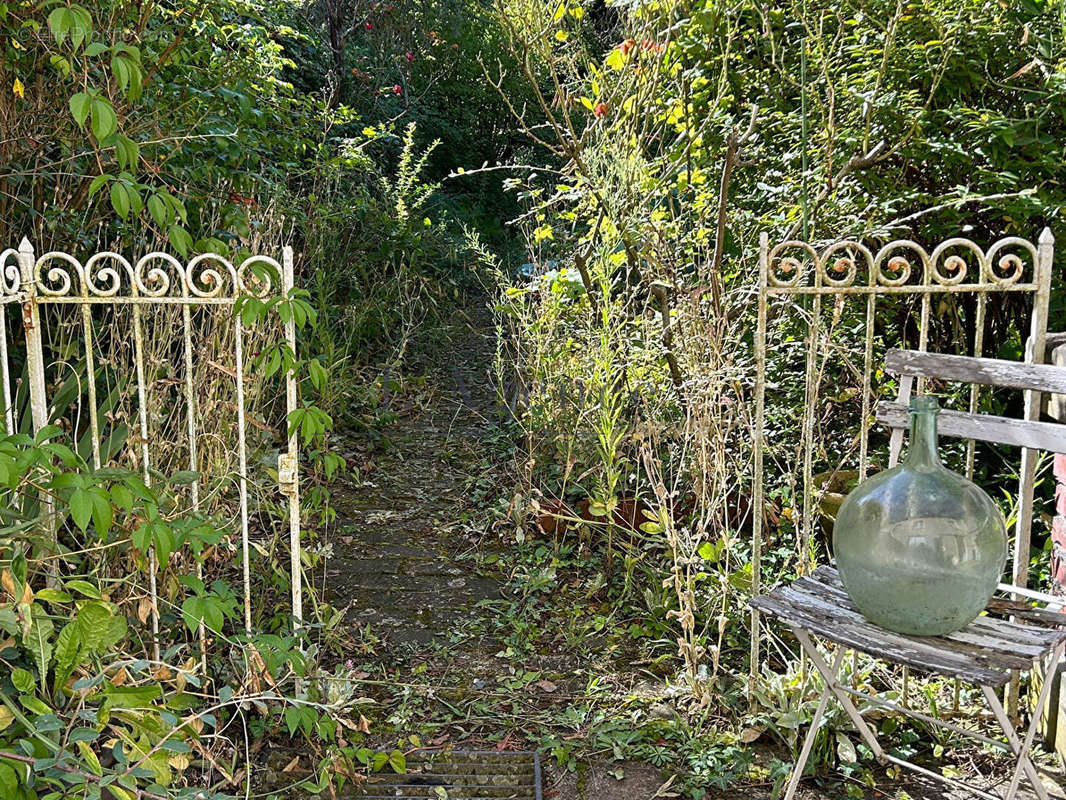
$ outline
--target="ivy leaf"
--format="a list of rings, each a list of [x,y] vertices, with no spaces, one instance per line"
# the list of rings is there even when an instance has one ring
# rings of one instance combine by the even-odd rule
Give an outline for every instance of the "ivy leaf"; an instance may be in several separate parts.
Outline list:
[[[162,687],[158,684],[151,684],[143,686],[110,686],[105,683],[104,694],[106,698],[105,707],[110,708],[116,707],[129,709],[150,707],[153,702],[162,695]]]
[[[106,184],[113,179],[113,176],[106,174],[102,174],[97,176],[96,176],[90,184],[88,195],[91,198]]]
[[[116,140],[115,150],[119,165],[121,170],[131,170],[136,167],[139,159],[139,146],[137,143],[125,136],[119,135]]]
[[[160,227],[165,227],[167,223],[167,208],[165,202],[159,194],[153,194],[148,197],[147,206],[150,214],[154,222]]]
[[[187,255],[192,246],[193,242],[191,235],[183,228],[177,225],[172,225],[168,232],[168,238],[173,247],[183,256]]]
[[[91,109],[91,124],[93,133],[97,140],[101,142],[117,131],[118,124],[115,112],[111,105],[107,100],[100,98],[93,98]]]
[[[113,509],[108,495],[105,489],[95,488],[92,492],[92,519],[98,536],[104,539],[109,531],[113,522]]]
[[[858,761],[858,757],[856,749],[854,745],[845,733],[838,731],[836,734],[836,740],[837,746],[836,750],[838,758],[843,762],[854,763]]]
[[[107,624],[107,629],[103,638],[98,646],[98,652],[105,652],[116,645],[126,637],[128,630],[128,624],[125,616],[111,616]]]
[[[122,56],[116,55],[112,57],[110,65],[113,74],[120,89],[125,92],[130,82],[130,67],[128,61]]]
[[[70,98],[69,105],[72,115],[79,127],[83,126],[89,115],[92,105],[92,97],[83,91],[75,94]]]
[[[74,579],[65,582],[64,587],[70,590],[78,592],[83,595],[95,599],[99,599],[101,595],[97,588],[87,581],[79,579]]]
[[[74,20],[68,8],[60,7],[55,9],[48,15],[47,22],[51,33],[58,45],[62,45],[66,38],[72,23]]]
[[[290,706],[285,709],[284,716],[285,723],[291,738],[300,727],[302,716],[298,707],[294,706]]]
[[[224,622],[224,611],[221,603],[217,598],[211,597],[203,598],[204,623],[209,629],[217,634],[221,632]]]
[[[174,536],[172,531],[165,523],[157,522],[152,524],[154,529],[153,536],[153,541],[156,549],[157,559],[160,568],[165,567],[174,548],[175,544]]]
[[[0,793],[4,797],[16,798],[20,796],[20,782],[13,768],[6,763],[0,763]]]
[[[70,512],[73,520],[80,530],[85,531],[92,517],[93,511],[93,498],[88,490],[79,488],[72,493],[69,503]]]
[[[119,216],[124,219],[128,217],[130,209],[130,199],[126,187],[123,183],[117,181],[112,184],[110,192],[111,205]]]
[[[71,596],[67,593],[58,589],[44,588],[35,593],[37,599],[54,603],[66,603],[71,601]]]
[[[76,51],[92,32],[92,16],[85,8],[79,5],[72,5],[69,10],[70,20],[70,34],[72,46]]]
[[[110,498],[112,503],[117,507],[127,512],[131,510],[133,506],[133,498],[132,494],[128,488],[120,483],[110,488]]]

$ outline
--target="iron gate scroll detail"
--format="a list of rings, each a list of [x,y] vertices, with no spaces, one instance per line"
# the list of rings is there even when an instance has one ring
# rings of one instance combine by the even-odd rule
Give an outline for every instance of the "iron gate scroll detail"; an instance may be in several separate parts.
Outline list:
[[[760,238],[757,325],[755,335],[756,378],[753,483],[752,596],[760,594],[760,564],[764,525],[765,477],[764,470],[768,316],[771,302],[805,297],[808,307],[804,362],[804,411],[801,428],[803,512],[799,521],[799,573],[805,572],[813,523],[814,484],[812,476],[815,410],[820,400],[819,342],[822,335],[823,297],[840,304],[850,297],[866,298],[862,361],[861,420],[858,442],[858,479],[865,479],[869,466],[869,436],[873,420],[874,324],[878,300],[909,295],[920,302],[917,350],[927,351],[934,295],[975,294],[973,355],[982,356],[988,296],[1018,293],[1031,298],[1032,312],[1025,360],[1037,363],[1043,360],[1048,317],[1054,238],[1046,227],[1036,243],[1016,236],[1004,237],[984,249],[968,238],[948,238],[929,250],[909,239],[892,240],[875,250],[856,240],[841,240],[817,246],[798,240],[783,241],[771,247],[766,232]],[[1033,489],[1037,451],[1023,449],[1013,571],[1014,585],[1026,586],[1033,510]],[[760,648],[760,619],[757,611],[752,611],[750,664],[752,677],[759,674]],[[1040,394],[1026,391],[1025,420],[1039,418]],[[971,477],[974,463],[974,442],[969,441],[966,453],[966,474]],[[977,410],[979,386],[970,388],[969,412]],[[893,432],[889,449],[898,454],[903,431]]]
[[[150,485],[152,457],[146,397],[151,381],[146,374],[144,316],[169,308],[180,307],[181,339],[173,344],[180,355],[174,360],[183,374],[182,389],[187,420],[188,469],[198,474],[200,463],[196,384],[193,373],[198,360],[193,348],[194,310],[211,308],[232,318],[233,350],[233,399],[237,420],[237,483],[239,500],[245,631],[251,633],[252,619],[249,548],[249,477],[244,343],[247,330],[235,308],[241,297],[250,296],[263,300],[288,297],[295,284],[292,247],[283,248],[281,261],[266,255],[253,255],[236,264],[214,253],[200,254],[184,262],[165,252],[150,252],[132,262],[120,253],[102,250],[83,262],[68,253],[53,250],[36,257],[27,238],[17,248],[0,251],[0,385],[4,406],[3,421],[8,435],[20,429],[9,352],[8,308],[18,303],[25,336],[29,410],[34,434],[47,425],[50,418],[41,312],[46,306],[80,306],[80,325],[87,376],[86,389],[93,468],[105,465],[97,398],[93,306],[129,307],[132,321],[132,351],[137,403],[137,453],[143,478]],[[288,500],[292,614],[297,628],[302,624],[302,592],[298,452],[297,437],[286,430],[286,445],[278,460],[278,487]],[[159,659],[159,615],[154,548],[149,548],[149,579],[154,658]],[[286,424],[297,403],[297,383],[292,368],[285,375]],[[290,314],[282,334],[294,357],[296,352],[295,324]],[[189,486],[192,509],[199,512],[202,498],[199,478]],[[42,507],[54,534],[50,507]],[[107,335],[127,335],[111,330]],[[205,636],[201,625],[201,647]]]

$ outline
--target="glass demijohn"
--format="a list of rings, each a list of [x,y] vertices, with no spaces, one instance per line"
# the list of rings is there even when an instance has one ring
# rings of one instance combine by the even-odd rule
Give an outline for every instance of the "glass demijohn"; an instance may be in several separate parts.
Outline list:
[[[834,549],[839,573],[850,598],[869,621],[889,630],[910,635],[942,635],[961,629],[975,619],[986,606],[1002,576],[1007,554],[1007,537],[1002,515],[989,496],[972,482],[942,466],[937,453],[936,417],[939,410],[935,397],[919,396],[910,401],[911,428],[908,453],[900,465],[871,477],[850,493],[840,508],[834,526]]]

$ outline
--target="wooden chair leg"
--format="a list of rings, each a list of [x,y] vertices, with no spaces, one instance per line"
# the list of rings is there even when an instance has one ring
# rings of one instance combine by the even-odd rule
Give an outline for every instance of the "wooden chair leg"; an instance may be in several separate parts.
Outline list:
[[[1018,787],[1023,769],[1027,766],[1026,774],[1033,773],[1030,779],[1039,795],[1042,791],[1041,800],[1045,799],[1047,795],[1031,761],[1030,754],[1043,711],[1047,704],[1053,682],[1049,680],[1044,680],[1033,711],[1032,718],[1025,739],[1022,743],[1015,771],[1005,800],[1014,800]],[[1060,663],[1066,650],[1066,642],[1060,642],[1052,651],[1047,662],[1049,669]]]
[[[844,648],[839,648],[833,664],[831,674],[822,674],[826,685],[821,694],[818,705],[794,767],[785,793],[782,800],[792,800],[801,779],[829,700],[833,696],[832,685],[836,680],[846,652]]]
[[[883,763],[884,757],[884,752],[875,735],[847,693],[842,690],[836,680],[836,668],[830,674],[830,669],[818,651],[816,646],[807,632],[799,629],[793,629],[803,648],[811,661],[827,681],[830,689],[856,727],[857,731],[871,749],[878,761]]]
[[[982,685],[981,689],[987,702],[1003,731],[1016,761],[1011,787],[1004,800],[1013,800],[1018,789],[1018,779],[1022,771],[1033,786],[1039,800],[1049,800],[1047,792],[1040,780],[1027,750],[1023,748],[1023,744],[1017,734],[1016,730],[995,690],[990,687]],[[1035,714],[1031,727],[1038,723],[1039,717]]]

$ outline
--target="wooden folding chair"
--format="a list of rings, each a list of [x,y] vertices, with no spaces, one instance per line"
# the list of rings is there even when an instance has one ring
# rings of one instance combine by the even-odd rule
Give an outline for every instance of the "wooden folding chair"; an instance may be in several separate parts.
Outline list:
[[[998,695],[1019,672],[1039,667],[1049,676],[1064,659],[1066,648],[1066,616],[1062,612],[1062,599],[1013,584],[1001,584],[986,613],[958,633],[937,637],[911,637],[889,632],[865,620],[849,599],[834,568],[823,565],[812,574],[750,601],[752,607],[781,620],[794,632],[804,652],[826,683],[783,799],[793,800],[830,698],[838,701],[880,763],[896,765],[991,800],[1014,800],[1024,777],[1040,800],[1049,800],[1031,755],[1041,716],[1049,700],[1052,682],[1044,680],[1032,705],[1031,723],[1020,735]],[[886,752],[852,698],[859,698],[873,707],[899,712],[1013,754],[1014,764],[1007,791],[1002,795],[941,774]],[[962,680],[978,685],[1005,738],[996,739],[842,684],[838,675],[848,647],[892,664]],[[901,377],[897,401],[879,403],[876,418],[893,429],[890,445],[890,466],[896,465],[909,415],[907,406],[915,379],[935,379],[1025,390],[1027,404],[1039,403],[1039,392],[1066,393],[1066,368],[1000,360],[896,350],[888,352],[886,370]],[[1032,468],[1038,450],[1066,453],[1066,425],[1036,421],[1030,405],[1023,420],[944,409],[939,415],[938,428],[941,435],[1018,446],[1025,452],[1021,491],[1032,497]],[[825,661],[813,637],[839,644],[831,664]]]

